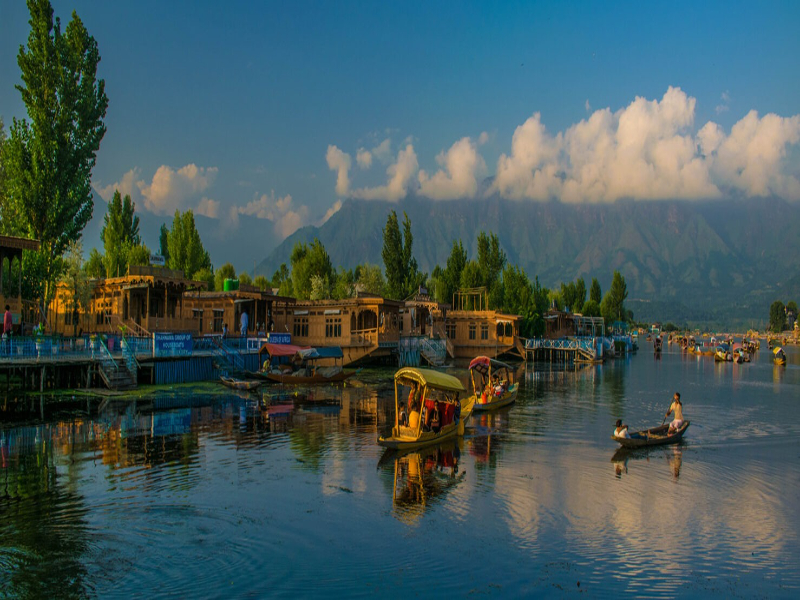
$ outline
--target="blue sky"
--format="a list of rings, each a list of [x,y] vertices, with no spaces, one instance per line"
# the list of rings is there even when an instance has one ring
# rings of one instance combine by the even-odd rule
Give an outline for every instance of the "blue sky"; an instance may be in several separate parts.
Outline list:
[[[116,186],[133,195],[138,210],[166,214],[192,207],[235,232],[239,218],[271,218],[277,239],[305,224],[318,224],[346,197],[396,200],[410,192],[438,200],[487,194],[481,183],[487,176],[496,177],[490,193],[532,202],[553,197],[572,202],[603,202],[621,198],[713,198],[732,193],[757,198],[773,195],[799,200],[800,85],[796,67],[800,49],[800,2],[687,2],[653,3],[554,2],[292,3],[210,2],[105,2],[53,0],[54,12],[66,23],[75,9],[98,43],[108,99],[107,128],[93,177],[99,195],[107,197]],[[12,117],[24,117],[18,91],[17,49],[28,40],[28,12],[22,0],[0,0],[0,114],[8,127]]]

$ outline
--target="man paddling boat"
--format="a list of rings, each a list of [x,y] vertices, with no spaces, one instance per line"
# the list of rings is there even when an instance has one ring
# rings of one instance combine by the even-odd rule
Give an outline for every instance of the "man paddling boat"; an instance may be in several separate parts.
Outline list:
[[[682,411],[682,405],[679,392],[675,392],[672,402],[665,416],[665,418],[670,416],[670,414],[674,413],[674,418],[669,427],[668,431],[668,435],[671,435],[681,428],[684,422]]]

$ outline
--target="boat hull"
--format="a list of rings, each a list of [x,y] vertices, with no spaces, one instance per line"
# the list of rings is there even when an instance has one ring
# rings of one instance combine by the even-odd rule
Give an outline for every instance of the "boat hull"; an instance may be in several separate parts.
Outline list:
[[[488,411],[500,408],[512,404],[516,399],[519,384],[514,382],[505,393],[500,396],[494,396],[491,401],[484,403],[479,402],[479,398],[478,395],[473,395],[474,404],[473,411],[476,412]]]
[[[463,435],[466,424],[472,414],[474,405],[474,397],[470,397],[462,403],[460,422],[451,424],[445,426],[437,433],[430,431],[423,431],[415,436],[393,435],[388,437],[380,436],[377,441],[378,445],[394,450],[411,450],[424,447],[444,440],[448,440],[458,435]]]
[[[668,425],[664,425],[646,430],[632,433],[630,438],[623,438],[612,435],[612,439],[620,444],[623,448],[636,448],[677,443],[682,439],[683,435],[690,424],[690,421],[685,421],[681,428],[672,435],[666,435],[669,427]]]
[[[261,385],[261,381],[251,381],[239,380],[231,378],[226,378],[222,377],[221,382],[225,385],[233,389],[251,391],[257,389]]]

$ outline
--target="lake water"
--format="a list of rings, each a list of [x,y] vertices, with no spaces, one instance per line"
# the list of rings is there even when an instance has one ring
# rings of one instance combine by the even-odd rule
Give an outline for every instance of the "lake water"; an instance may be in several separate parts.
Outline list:
[[[789,366],[774,367],[765,348],[749,365],[715,364],[712,358],[683,355],[674,344],[656,361],[646,345],[636,356],[578,370],[521,365],[519,400],[507,409],[473,419],[463,441],[404,456],[386,455],[374,440],[393,418],[392,369],[364,369],[351,386],[291,391],[266,386],[260,395],[210,394],[191,389],[130,400],[78,401],[37,420],[38,402],[3,409],[0,466],[0,597],[177,597],[242,598],[277,597],[544,596],[799,597],[800,586],[800,352],[789,347]],[[637,428],[660,424],[674,391],[680,391],[690,425],[682,445],[620,454],[610,436],[617,417]],[[33,408],[26,424],[8,424]],[[448,370],[466,381],[463,367]]]

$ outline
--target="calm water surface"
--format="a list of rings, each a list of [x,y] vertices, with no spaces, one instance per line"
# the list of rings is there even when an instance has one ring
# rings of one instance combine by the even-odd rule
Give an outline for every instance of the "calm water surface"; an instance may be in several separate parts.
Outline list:
[[[645,348],[635,357],[577,370],[522,365],[520,396],[513,407],[474,419],[463,441],[407,455],[385,454],[374,440],[393,418],[392,369],[363,370],[351,386],[291,391],[266,386],[260,395],[198,395],[179,391],[134,401],[109,401],[21,426],[3,425],[0,437],[0,597],[240,597],[488,595],[492,596],[635,595],[651,597],[799,597],[800,585],[800,352],[790,347],[788,367],[774,367],[765,348],[750,365],[715,364],[711,358],[682,355],[673,344],[659,361]],[[660,424],[672,394],[681,391],[690,427],[682,445],[621,454],[609,436],[618,417],[636,428]],[[466,381],[466,370],[452,367],[451,372]]]

